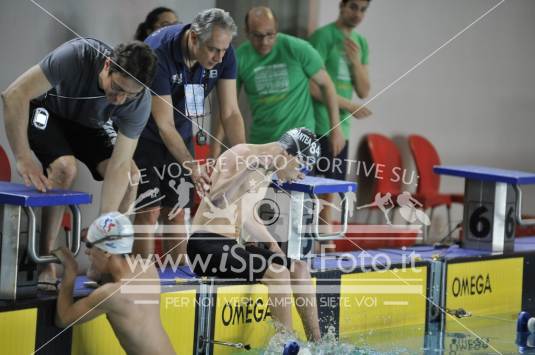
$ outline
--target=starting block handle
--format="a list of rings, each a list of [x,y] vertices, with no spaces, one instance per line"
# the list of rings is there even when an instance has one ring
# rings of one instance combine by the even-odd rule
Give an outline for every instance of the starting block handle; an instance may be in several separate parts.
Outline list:
[[[344,234],[347,232],[348,222],[348,211],[349,199],[344,195],[347,193],[338,193],[342,199],[342,208],[341,213],[342,219],[341,223],[342,229],[338,232],[327,234],[321,234],[319,231],[319,221],[320,207],[320,203],[319,199],[316,194],[310,194],[314,201],[314,212],[313,229],[312,233],[314,238],[321,241],[324,240],[335,240],[342,239]]]
[[[53,263],[51,262],[60,263],[59,259],[53,255],[39,256],[38,247],[38,242],[36,232],[36,219],[34,211],[31,207],[24,207],[28,216],[28,232],[29,236],[28,245],[28,253],[33,261],[38,264],[45,263]],[[67,244],[75,257],[78,253],[81,245],[81,240],[80,236],[81,232],[81,215],[79,207],[76,205],[69,205],[73,218],[73,227],[72,240],[71,242],[67,241]]]
[[[522,219],[521,209],[522,199],[522,192],[519,185],[518,184],[514,184],[512,185],[515,191],[516,195],[516,220],[518,224],[518,225],[525,226],[534,226],[535,224],[535,219],[525,220]]]
[[[69,246],[74,256],[75,256],[79,253],[81,245],[81,213],[80,209],[78,205],[69,205],[72,214],[73,220],[73,225],[72,227],[73,231],[72,236],[72,242]]]

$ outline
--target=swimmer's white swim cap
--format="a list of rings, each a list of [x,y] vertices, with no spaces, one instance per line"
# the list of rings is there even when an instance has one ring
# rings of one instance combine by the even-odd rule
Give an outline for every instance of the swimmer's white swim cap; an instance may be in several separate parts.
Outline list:
[[[101,216],[94,221],[89,228],[87,236],[88,247],[96,247],[111,254],[127,254],[131,253],[134,239],[134,229],[129,219],[119,212],[110,212]]]

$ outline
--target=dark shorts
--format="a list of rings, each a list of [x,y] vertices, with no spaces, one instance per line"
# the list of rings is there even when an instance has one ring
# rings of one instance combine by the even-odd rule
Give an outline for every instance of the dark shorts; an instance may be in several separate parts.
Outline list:
[[[347,170],[348,144],[347,140],[344,147],[338,156],[334,157],[331,153],[328,136],[324,136],[319,139],[321,150],[321,156],[318,160],[314,175],[337,180],[346,180]]]
[[[223,278],[244,279],[250,282],[256,282],[261,279],[270,265],[274,263],[285,267],[290,270],[292,261],[290,258],[276,254],[267,249],[252,245],[242,246],[234,239],[226,237],[213,233],[195,233],[188,239],[187,252],[191,264],[195,273],[200,276],[206,276]]]
[[[46,168],[59,157],[72,155],[87,166],[95,180],[102,181],[103,177],[97,172],[97,166],[102,162],[110,158],[112,154],[117,134],[110,121],[106,126],[99,128],[93,128],[81,125],[71,120],[65,119],[49,111],[49,117],[46,126],[42,129],[36,127],[33,122],[34,113],[37,106],[33,103],[30,107],[30,114],[28,128],[28,136],[30,147],[41,163],[46,175]]]
[[[188,208],[192,206],[194,191],[194,186],[191,179],[191,173],[180,164],[176,160],[164,145],[145,138],[140,138],[134,155],[134,160],[140,172],[141,177],[137,193],[136,208],[159,206],[175,208]]]

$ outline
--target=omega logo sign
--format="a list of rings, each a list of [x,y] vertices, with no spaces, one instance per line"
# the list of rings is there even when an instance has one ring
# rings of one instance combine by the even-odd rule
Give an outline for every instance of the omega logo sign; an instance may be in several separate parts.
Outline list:
[[[473,276],[458,278],[460,277],[455,277],[452,284],[452,292],[454,297],[465,296],[478,295],[482,295],[488,293],[492,293],[492,289],[490,277],[488,273],[485,275],[471,275]]]
[[[271,313],[268,304],[264,304],[263,300],[259,298],[254,303],[249,298],[248,302],[225,303],[223,307],[221,315],[224,326],[250,323],[254,321],[258,323],[265,320]]]

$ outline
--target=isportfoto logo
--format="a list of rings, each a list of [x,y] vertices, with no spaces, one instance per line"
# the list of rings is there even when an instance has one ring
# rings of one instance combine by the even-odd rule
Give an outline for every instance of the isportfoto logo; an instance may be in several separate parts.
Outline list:
[[[395,198],[399,209],[400,214],[406,222],[411,223],[419,222],[423,225],[427,226],[431,224],[429,217],[422,211],[418,209],[423,207],[422,203],[412,197],[410,192],[404,191]],[[357,210],[368,208],[378,208],[384,215],[387,224],[391,225],[392,223],[390,219],[389,212],[396,207],[396,206],[392,200],[392,195],[388,192],[383,195],[379,193],[376,194],[373,202],[369,204],[358,206]]]
[[[152,255],[147,258],[143,258],[139,254],[126,259],[131,271],[135,272],[139,268],[146,272],[153,264],[157,269],[171,271],[176,274],[182,265],[189,265],[190,269],[210,274],[219,272],[226,273],[230,271],[234,273],[242,273],[247,267],[252,278],[252,274],[265,270],[274,264],[274,259],[281,257],[277,253],[266,259],[260,255],[250,254],[246,259],[237,251],[244,246],[236,245],[230,247],[225,245],[221,256],[217,257],[222,261],[216,265],[212,261],[215,255],[209,254],[203,259],[201,255],[196,255],[193,260],[181,254],[174,258],[169,254],[162,257],[158,255]],[[325,258],[320,259],[316,264],[312,258],[305,259],[308,269],[320,272],[335,269],[345,273],[364,272],[384,272],[390,270],[397,272],[403,272],[410,271],[419,274],[422,270],[416,266],[416,261],[421,260],[421,256],[413,251],[396,258],[395,264],[401,264],[395,268],[391,268],[393,263],[390,255],[385,253],[377,253],[371,254],[365,251],[360,253],[344,253],[339,255],[335,261]],[[291,272],[295,272],[295,264],[293,263],[287,268]],[[230,258],[234,259],[232,265],[228,267],[227,262]]]

